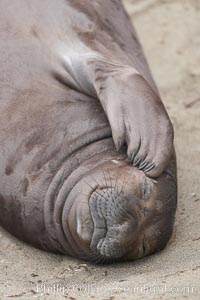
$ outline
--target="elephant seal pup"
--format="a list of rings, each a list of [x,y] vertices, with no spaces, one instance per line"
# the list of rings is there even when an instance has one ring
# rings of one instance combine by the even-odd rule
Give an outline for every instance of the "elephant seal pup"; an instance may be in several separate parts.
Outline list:
[[[171,236],[176,208],[176,173],[175,154],[173,148],[173,129],[149,70],[135,32],[126,14],[120,1],[58,0],[12,1],[0,0],[0,180],[0,224],[17,237],[41,249],[68,254],[86,260],[99,263],[117,261],[130,260],[150,254],[163,248]]]

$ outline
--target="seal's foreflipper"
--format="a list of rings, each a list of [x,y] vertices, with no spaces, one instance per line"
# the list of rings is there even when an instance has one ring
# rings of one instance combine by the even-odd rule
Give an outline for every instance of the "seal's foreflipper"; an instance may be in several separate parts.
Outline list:
[[[73,79],[75,88],[82,92],[99,99],[106,114],[110,124],[115,145],[118,151],[126,142],[128,158],[131,162],[141,170],[143,170],[148,176],[155,177],[160,175],[167,165],[171,157],[173,148],[173,128],[167,113],[159,96],[137,70],[130,66],[124,65],[120,63],[91,52],[83,55],[72,55],[65,64],[67,72]]]

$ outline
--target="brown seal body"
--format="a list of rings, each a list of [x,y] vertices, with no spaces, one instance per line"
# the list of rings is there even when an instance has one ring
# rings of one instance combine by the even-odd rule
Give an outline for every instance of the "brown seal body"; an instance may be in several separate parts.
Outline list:
[[[17,237],[39,248],[51,251],[69,254],[86,260],[98,262],[108,262],[116,260],[130,260],[150,254],[163,248],[171,236],[176,208],[176,172],[175,155],[173,149],[173,129],[149,70],[135,32],[126,14],[120,1],[59,0],[11,1],[0,0],[0,180],[0,224]]]

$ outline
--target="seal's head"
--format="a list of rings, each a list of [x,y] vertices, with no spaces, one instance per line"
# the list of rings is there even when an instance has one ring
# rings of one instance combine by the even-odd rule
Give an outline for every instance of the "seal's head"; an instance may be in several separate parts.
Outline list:
[[[76,185],[68,196],[63,214],[65,220],[63,225],[68,241],[76,254],[83,259],[99,263],[128,260],[139,258],[159,250],[165,246],[171,235],[173,226],[175,209],[171,207],[176,205],[174,190],[174,180],[169,174],[165,173],[159,177],[157,181],[150,179],[141,171],[129,165],[127,161],[114,159],[105,162],[86,174]],[[167,187],[168,191],[166,194],[166,180],[168,180]]]

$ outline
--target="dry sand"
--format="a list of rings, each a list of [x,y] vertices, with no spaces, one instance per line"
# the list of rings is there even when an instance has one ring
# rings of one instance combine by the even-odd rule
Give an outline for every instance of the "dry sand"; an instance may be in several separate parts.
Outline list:
[[[17,240],[1,229],[0,234],[0,299],[56,299],[200,299],[200,204],[200,82],[200,0],[124,0],[126,8],[133,19],[150,65],[168,111],[172,119],[175,129],[175,143],[178,161],[179,194],[175,228],[173,237],[165,250],[152,256],[133,262],[107,266],[95,266],[87,265],[72,258],[49,254],[30,247]],[[62,287],[65,287],[65,298],[62,294]]]

